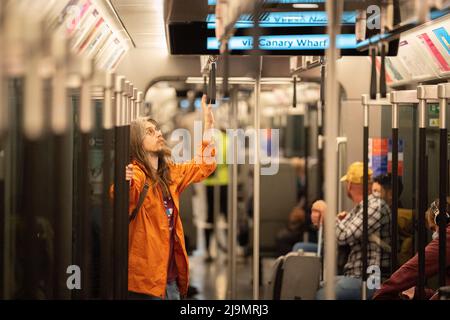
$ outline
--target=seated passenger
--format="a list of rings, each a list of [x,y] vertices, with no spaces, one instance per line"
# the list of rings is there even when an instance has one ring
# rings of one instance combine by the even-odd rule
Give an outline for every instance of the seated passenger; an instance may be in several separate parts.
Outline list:
[[[301,250],[301,251],[313,253],[317,253],[318,249],[318,243],[314,242],[299,242],[295,243],[292,249],[292,251],[297,251]],[[319,211],[325,210],[326,206],[326,205],[324,201],[316,201],[311,208],[311,215],[312,217],[314,211]]]
[[[291,251],[293,245],[298,242],[298,240],[302,238],[305,224],[305,213],[303,209],[299,206],[295,206],[290,213],[288,222],[286,228],[279,231],[276,237],[277,256],[284,255]]]
[[[341,180],[346,183],[348,197],[353,201],[354,207],[348,212],[342,212],[337,215],[336,220],[336,235],[338,246],[347,246],[349,250],[349,254],[343,269],[343,275],[336,277],[335,289],[336,299],[341,300],[357,300],[361,298],[362,253],[363,211],[363,162],[355,162],[349,166],[347,173]],[[368,260],[368,266],[379,266],[382,272],[389,267],[389,251],[384,249],[386,243],[390,243],[390,209],[385,201],[370,194],[368,200],[368,225],[369,239],[367,256]],[[313,223],[318,227],[326,217],[326,205],[321,201],[319,207],[315,202],[311,218]],[[316,299],[325,299],[325,291],[322,287],[317,293]],[[374,290],[368,290],[368,295],[370,298]],[[372,172],[369,168],[369,181],[371,180]]]
[[[304,232],[308,232],[307,220],[308,220],[306,209],[306,194],[305,183],[306,179],[305,172],[305,159],[296,157],[291,159],[291,166],[295,169],[297,181],[297,203],[290,213],[287,224],[287,226],[278,232],[276,238],[277,256],[285,255],[291,251],[293,246],[303,238]]]
[[[418,253],[416,255],[400,267],[389,279],[384,282],[379,290],[374,294],[373,299],[377,300],[398,299],[405,297],[412,299],[417,296],[414,288],[417,284],[418,274]],[[435,200],[431,205],[428,214],[428,225],[431,230],[435,230],[432,241],[425,247],[425,277],[429,278],[439,273],[439,242],[437,230],[436,219],[439,213],[439,200]],[[447,197],[447,213],[446,217],[447,221],[446,236],[446,284],[450,285],[450,197]],[[426,298],[436,298],[434,291],[429,289],[425,289]]]

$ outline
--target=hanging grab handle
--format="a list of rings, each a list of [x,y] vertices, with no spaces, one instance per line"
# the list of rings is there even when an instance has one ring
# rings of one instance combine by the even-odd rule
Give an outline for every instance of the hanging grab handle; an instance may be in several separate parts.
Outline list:
[[[297,106],[297,78],[298,77],[294,76],[293,81],[293,108],[296,108]]]
[[[206,75],[204,75],[203,78],[203,93],[207,95],[208,97],[209,95],[208,80]]]
[[[223,98],[227,99],[230,97],[229,88],[229,60],[228,43],[223,44],[225,47],[223,55],[223,81],[223,85],[222,89],[223,93]]]
[[[216,102],[216,64],[212,62],[211,66],[209,82],[209,95],[208,93],[209,103],[211,104],[215,104]]]
[[[381,45],[381,61],[380,80],[380,90],[381,98],[386,98],[387,91],[386,78],[386,67],[385,63],[386,57],[386,50],[385,45],[383,42]]]
[[[322,107],[324,106],[325,102],[325,77],[326,71],[324,61],[322,60],[321,72],[320,89],[320,99]]]
[[[376,64],[376,48],[372,47],[371,50],[371,73],[370,92],[370,98],[374,100],[376,99],[377,89],[377,83]]]

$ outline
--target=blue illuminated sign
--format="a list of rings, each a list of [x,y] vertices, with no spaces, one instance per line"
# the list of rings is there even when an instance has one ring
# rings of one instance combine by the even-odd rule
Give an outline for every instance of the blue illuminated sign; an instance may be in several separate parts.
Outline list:
[[[190,106],[191,105],[188,99],[182,99],[180,102],[180,107],[183,109],[188,109]],[[201,109],[201,98],[196,98],[194,101],[194,107],[197,109]]]
[[[262,50],[324,50],[328,48],[329,44],[329,35],[286,35],[284,36],[261,36],[259,39],[259,48]],[[249,36],[237,36],[230,39],[228,44],[230,50],[250,50],[254,48],[253,43],[253,37]],[[337,47],[340,49],[356,49],[356,36],[351,34],[347,35],[339,35],[337,39]],[[219,50],[219,41],[214,37],[208,37],[207,42],[207,50]]]
[[[200,109],[201,107],[201,100],[202,99],[199,98],[195,99],[194,105],[196,109]]]
[[[450,56],[450,36],[444,27],[443,27],[433,30],[434,33],[442,45],[447,51]]]
[[[190,105],[189,100],[185,99],[184,99],[180,101],[180,107],[183,109],[188,109]]]
[[[303,12],[272,12],[267,14],[260,22],[260,27],[295,27],[318,26],[326,26],[328,22],[328,17],[326,12],[320,11],[307,11]],[[249,28],[254,26],[252,17],[249,15],[242,15],[235,25],[236,28]],[[342,16],[342,25],[354,25],[356,22],[356,12],[344,12]],[[208,29],[215,29],[215,14],[209,14],[207,17]]]

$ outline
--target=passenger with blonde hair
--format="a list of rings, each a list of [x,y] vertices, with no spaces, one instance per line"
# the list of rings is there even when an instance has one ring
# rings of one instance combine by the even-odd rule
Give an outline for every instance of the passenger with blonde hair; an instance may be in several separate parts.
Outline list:
[[[357,300],[361,298],[361,290],[363,270],[362,258],[363,254],[363,186],[364,166],[363,162],[354,162],[348,167],[347,174],[341,178],[341,182],[345,182],[348,197],[352,200],[354,207],[348,212],[344,211],[336,214],[327,213],[327,206],[325,202],[321,201],[314,203],[311,218],[313,224],[320,227],[326,219],[333,219],[336,226],[336,237],[339,254],[345,262],[342,274],[335,278],[335,292],[337,300]],[[385,245],[390,243],[390,209],[384,200],[370,194],[367,200],[368,204],[368,231],[367,256],[368,266],[378,266],[382,276],[389,267],[390,255]],[[325,299],[325,290],[323,286],[317,293],[316,298],[320,300]],[[369,187],[370,191],[372,176],[372,170],[368,169]],[[374,290],[369,289],[367,293],[370,298]]]

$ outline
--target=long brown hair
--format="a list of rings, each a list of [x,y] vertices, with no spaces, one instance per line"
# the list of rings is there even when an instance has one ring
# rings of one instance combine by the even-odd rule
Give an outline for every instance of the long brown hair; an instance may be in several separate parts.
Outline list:
[[[133,160],[137,161],[142,167],[146,175],[151,181],[154,190],[159,185],[163,193],[164,197],[169,197],[170,194],[169,189],[169,185],[173,183],[170,176],[169,163],[171,160],[171,151],[168,147],[164,147],[161,151],[156,154],[158,158],[158,168],[156,171],[150,163],[148,151],[144,150],[143,143],[146,133],[146,124],[149,122],[158,127],[158,123],[154,120],[150,118],[141,118],[132,122],[130,128],[130,154]]]

